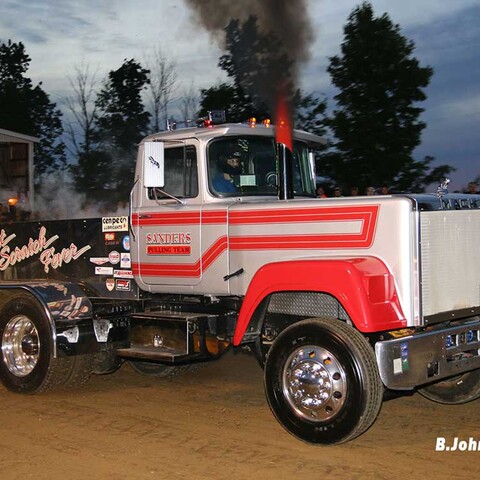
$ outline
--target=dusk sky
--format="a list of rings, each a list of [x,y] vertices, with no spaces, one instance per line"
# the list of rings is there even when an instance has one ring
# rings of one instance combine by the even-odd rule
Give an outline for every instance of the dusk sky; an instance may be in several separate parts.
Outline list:
[[[102,78],[111,70],[119,68],[125,59],[133,58],[141,63],[156,45],[176,60],[180,90],[193,84],[196,89],[207,88],[227,78],[217,65],[221,51],[216,41],[194,22],[192,13],[182,0],[33,0],[27,1],[3,0],[0,9],[0,41],[23,42],[32,61],[27,75],[36,83],[41,82],[52,100],[62,107],[62,99],[70,94],[68,76],[73,76],[76,65],[87,64]],[[451,176],[451,190],[464,188],[469,181],[480,175],[480,39],[480,0],[371,0],[376,17],[387,12],[392,21],[400,25],[401,33],[416,44],[415,55],[423,66],[433,66],[434,74],[426,93],[429,99],[421,105],[426,110],[421,119],[427,123],[420,146],[415,152],[415,158],[420,159],[427,155],[435,156],[436,164],[450,164],[458,169]],[[328,57],[339,53],[346,18],[360,2],[349,0],[309,0],[307,4],[316,40],[311,44],[309,61],[302,70],[301,87],[306,91],[325,96],[332,107],[334,91],[327,73]]]

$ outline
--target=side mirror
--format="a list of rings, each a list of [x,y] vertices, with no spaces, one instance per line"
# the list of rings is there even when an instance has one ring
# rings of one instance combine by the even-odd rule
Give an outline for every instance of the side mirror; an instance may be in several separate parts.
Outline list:
[[[154,187],[164,188],[164,142],[144,142],[143,146],[144,150],[143,155],[143,170],[144,174],[143,183],[145,187]]]

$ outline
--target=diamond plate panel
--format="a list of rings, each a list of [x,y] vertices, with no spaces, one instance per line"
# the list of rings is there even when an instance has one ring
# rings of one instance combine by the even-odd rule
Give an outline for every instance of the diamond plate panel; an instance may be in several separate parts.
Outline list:
[[[298,315],[308,317],[319,317],[323,316],[343,319],[347,321],[348,317],[346,312],[338,301],[330,295],[316,292],[280,292],[272,295],[269,305],[268,313],[282,313],[294,315]]]

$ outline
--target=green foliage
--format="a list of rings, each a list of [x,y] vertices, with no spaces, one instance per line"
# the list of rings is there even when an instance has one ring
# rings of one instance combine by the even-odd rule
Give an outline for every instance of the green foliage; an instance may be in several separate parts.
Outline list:
[[[313,94],[306,94],[300,90],[297,90],[293,98],[294,114],[294,127],[323,137],[326,133],[326,115],[327,101],[319,98]]]
[[[242,88],[237,86],[225,83],[220,84],[206,89],[201,89],[200,110],[198,115],[202,117],[206,116],[208,111],[213,110],[225,110],[228,121],[236,123],[245,121],[252,116],[263,119],[269,116],[266,110],[257,108],[243,92]]]
[[[89,200],[102,201],[109,206],[115,205],[119,202],[127,201],[134,177],[137,145],[148,132],[150,114],[145,109],[140,95],[148,83],[148,70],[142,68],[140,64],[131,59],[125,61],[119,69],[110,71],[104,86],[97,96],[96,105],[97,114],[93,136],[94,145],[88,153],[81,154],[76,165],[72,166],[71,171],[77,191],[88,191],[90,195]]]
[[[271,33],[266,34],[259,31],[256,16],[250,16],[243,24],[237,19],[231,20],[225,29],[226,39],[226,52],[220,57],[218,65],[232,79],[238,103],[245,111],[248,107],[253,113],[248,116],[265,116],[274,109],[277,98],[277,90],[280,84],[288,93],[293,89],[287,84],[292,63],[281,47],[279,40]]]
[[[112,190],[115,186],[112,181],[114,178],[112,170],[113,170],[112,157],[106,151],[98,150],[91,150],[93,151],[81,153],[76,164],[70,166],[70,171],[75,183],[75,187],[78,192],[86,194],[86,198],[90,200],[98,200],[103,198],[106,191]]]
[[[41,140],[35,147],[35,180],[38,185],[43,175],[52,173],[64,168],[66,163],[63,143],[59,140],[63,131],[61,121],[61,112],[56,109],[56,104],[50,101],[49,97],[42,88],[40,82],[37,86],[33,86],[31,79],[25,76],[28,70],[31,58],[26,54],[23,42],[15,43],[8,39],[8,42],[0,44],[0,127],[5,129],[37,137]]]
[[[328,71],[339,93],[334,97],[338,105],[328,123],[335,137],[332,150],[325,160],[332,171],[332,176],[345,186],[355,184],[363,188],[369,185],[387,184],[396,189],[422,191],[425,184],[438,174],[448,173],[453,168],[443,165],[429,173],[432,157],[427,157],[422,161],[416,161],[412,156],[413,150],[420,144],[422,132],[426,125],[418,119],[423,110],[417,103],[426,99],[424,90],[429,84],[433,71],[431,67],[421,67],[418,60],[413,56],[415,45],[401,34],[399,26],[392,23],[387,14],[375,18],[371,4],[366,2],[353,10],[344,28],[344,40],[341,46],[341,55],[331,57]]]
[[[99,113],[96,124],[97,138],[103,148],[107,146],[116,151],[129,152],[136,149],[136,145],[148,131],[150,114],[146,112],[141,97],[141,93],[149,82],[148,77],[149,71],[142,68],[140,64],[131,59],[125,61],[119,69],[110,72],[105,86],[99,93],[96,103]]]

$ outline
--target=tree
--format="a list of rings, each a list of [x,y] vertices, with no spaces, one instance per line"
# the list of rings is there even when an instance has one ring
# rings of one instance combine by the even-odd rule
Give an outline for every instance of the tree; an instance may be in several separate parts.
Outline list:
[[[228,121],[237,122],[245,121],[252,116],[260,120],[267,118],[273,119],[280,89],[284,93],[293,109],[293,123],[296,128],[302,128],[320,134],[324,133],[326,102],[311,94],[307,94],[299,89],[295,89],[295,72],[298,67],[279,38],[271,31],[259,31],[257,17],[251,15],[243,22],[237,19],[232,19],[225,28],[225,53],[220,57],[218,65],[226,72],[232,83],[223,83],[201,91],[200,113],[204,115],[208,109],[226,109]]]
[[[260,118],[264,118],[269,116],[267,111],[256,109],[253,104],[248,101],[240,88],[228,83],[220,83],[220,84],[200,91],[201,95],[199,116],[206,116],[207,112],[211,110],[225,110],[228,121],[236,123],[244,121],[253,116]]]
[[[193,84],[192,82],[187,90],[186,88],[182,89],[180,111],[182,116],[181,120],[186,122],[193,121],[196,119],[198,108],[198,96]]]
[[[326,134],[326,117],[327,101],[319,98],[314,94],[306,94],[298,88],[293,98],[294,112],[294,127],[322,136]]]
[[[432,176],[428,172],[432,157],[427,157],[422,161],[416,161],[411,154],[421,141],[421,134],[426,125],[418,119],[423,110],[418,103],[426,99],[424,90],[429,84],[433,71],[431,67],[421,67],[418,60],[413,56],[415,45],[401,34],[400,27],[393,24],[387,14],[375,18],[371,3],[365,2],[351,13],[344,28],[344,40],[341,46],[341,55],[331,57],[328,68],[333,84],[338,88],[338,94],[334,97],[338,105],[328,123],[335,136],[334,149],[326,158],[332,169],[332,175],[344,186],[354,184],[360,186],[388,184],[399,190],[421,189]],[[453,170],[452,166],[441,165],[435,172],[443,174]]]
[[[99,93],[96,102],[98,112],[96,122],[96,136],[100,143],[101,147],[108,147],[115,150],[126,151],[131,151],[132,147],[136,150],[136,145],[148,131],[148,126],[150,115],[145,109],[141,97],[141,93],[149,83],[148,77],[149,71],[142,68],[140,64],[131,59],[125,61],[119,69],[109,72],[106,84]]]
[[[97,78],[97,72],[91,73],[88,65],[83,64],[74,68],[74,76],[68,78],[73,94],[65,99],[65,103],[73,119],[66,124],[65,130],[70,142],[70,146],[69,151],[78,159],[84,154],[89,155],[94,146],[94,131],[97,108],[95,102]]]
[[[253,116],[258,118],[267,117],[272,117],[277,99],[277,86],[282,85],[289,97],[292,93],[292,85],[287,82],[292,62],[284,52],[279,41],[273,33],[263,33],[259,31],[257,17],[250,15],[244,23],[237,19],[232,19],[225,28],[225,53],[220,57],[218,65],[232,79],[235,103],[232,109],[237,114],[244,117],[233,121],[243,121]]]
[[[132,185],[134,174],[137,145],[148,132],[150,114],[145,110],[142,102],[141,93],[148,83],[148,70],[142,68],[140,64],[131,59],[125,61],[119,69],[109,72],[107,79],[95,102],[96,113],[94,133],[91,137],[96,146],[81,155],[77,164],[73,166],[71,170],[77,191],[89,190],[89,200],[102,201],[110,206],[114,206],[119,202],[126,202]]]
[[[0,128],[2,128],[37,137],[41,140],[35,147],[35,184],[38,188],[41,183],[42,176],[63,169],[66,163],[64,145],[60,140],[63,131],[61,121],[61,113],[42,88],[40,83],[34,87],[30,78],[25,76],[31,60],[27,54],[23,42],[15,43],[8,39],[8,42],[0,44]]]
[[[148,89],[150,104],[150,110],[152,117],[152,125],[153,131],[157,132],[164,129],[169,118],[168,111],[169,104],[173,101],[172,96],[177,87],[177,82],[176,61],[168,57],[166,53],[159,48],[155,48],[152,55],[147,60],[147,66],[150,71]]]

